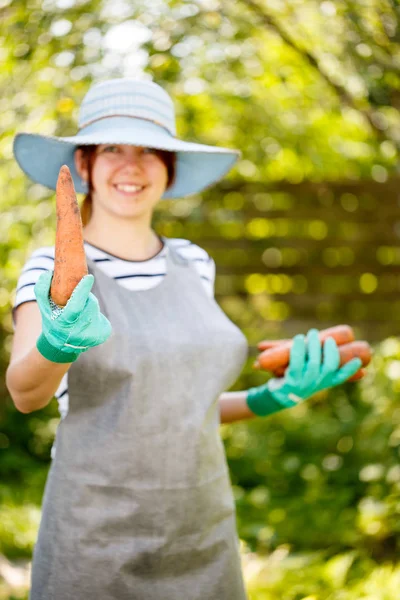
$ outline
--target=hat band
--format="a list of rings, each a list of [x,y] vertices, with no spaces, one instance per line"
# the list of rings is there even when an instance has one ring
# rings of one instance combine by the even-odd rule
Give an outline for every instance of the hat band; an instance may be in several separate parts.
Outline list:
[[[101,117],[96,118],[86,122],[78,129],[78,133],[82,132],[86,127],[92,124],[101,120],[115,117],[134,118],[150,122],[162,128],[167,131],[170,135],[174,136],[170,129],[166,126],[160,122],[155,120],[137,115],[117,114],[111,115],[105,115]]]

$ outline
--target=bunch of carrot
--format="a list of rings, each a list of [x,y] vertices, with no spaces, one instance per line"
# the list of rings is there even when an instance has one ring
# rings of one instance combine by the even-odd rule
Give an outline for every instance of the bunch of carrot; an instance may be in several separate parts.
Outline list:
[[[319,331],[319,337],[322,344],[328,337],[332,337],[336,342],[339,348],[340,360],[340,366],[357,357],[362,360],[362,366],[357,373],[350,378],[349,381],[355,381],[361,379],[367,373],[363,367],[367,366],[371,360],[372,354],[371,348],[367,342],[363,341],[355,341],[355,336],[351,327],[347,325],[339,325],[334,327]],[[258,344],[258,348],[261,352],[253,366],[258,369],[270,371],[277,377],[281,377],[284,373],[289,363],[291,346],[293,342],[290,340],[282,340],[274,341],[264,340]]]
[[[57,218],[54,272],[50,292],[51,297],[55,304],[61,307],[66,305],[76,286],[88,272],[84,246],[81,217],[73,182],[69,168],[65,165],[60,168],[56,189],[56,206]]]

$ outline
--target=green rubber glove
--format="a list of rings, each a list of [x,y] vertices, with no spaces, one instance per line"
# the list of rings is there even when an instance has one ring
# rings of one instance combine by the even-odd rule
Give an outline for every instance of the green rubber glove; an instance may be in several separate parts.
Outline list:
[[[41,274],[34,288],[35,294],[42,318],[42,332],[37,341],[36,346],[40,353],[50,361],[58,363],[73,363],[81,353],[106,341],[111,334],[111,325],[107,318],[100,312],[98,300],[91,292],[94,281],[94,275],[85,275],[74,290],[64,309],[56,306],[50,297],[50,288],[53,275],[53,271],[48,271]]]
[[[328,338],[323,344],[323,358],[321,343],[316,329],[312,329],[307,333],[307,338],[303,335],[294,336],[290,356],[290,362],[283,378],[271,379],[265,384],[248,390],[247,403],[251,411],[260,416],[265,416],[295,405],[305,400],[317,392],[343,383],[358,371],[362,364],[361,359],[357,358],[353,359],[340,368],[340,357],[337,345],[333,338]]]

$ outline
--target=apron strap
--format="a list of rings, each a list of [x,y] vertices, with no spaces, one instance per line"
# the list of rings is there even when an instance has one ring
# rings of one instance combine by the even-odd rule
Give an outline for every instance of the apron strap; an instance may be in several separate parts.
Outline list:
[[[165,236],[160,236],[160,237],[164,243],[166,245],[171,257],[175,264],[186,267],[189,265],[189,261],[185,257],[181,256],[173,246],[174,245],[170,244],[168,238],[163,237]]]

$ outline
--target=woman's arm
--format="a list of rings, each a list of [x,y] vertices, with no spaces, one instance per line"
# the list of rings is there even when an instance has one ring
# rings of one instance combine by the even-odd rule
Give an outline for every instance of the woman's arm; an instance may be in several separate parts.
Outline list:
[[[295,336],[290,352],[290,362],[283,378],[270,379],[266,384],[240,392],[225,393],[220,396],[221,416],[221,422],[230,422],[251,417],[255,415],[266,416],[296,405],[319,391],[342,384],[354,375],[362,365],[361,358],[355,358],[340,368],[340,355],[338,347],[333,338],[328,338],[324,343],[323,350],[316,328],[308,332],[307,337],[300,335]]]
[[[240,420],[252,418],[256,416],[250,409],[247,404],[247,391],[237,391],[233,392],[226,392],[220,395],[219,399],[220,415],[220,419],[221,423],[228,423]]]
[[[16,323],[10,362],[6,374],[6,384],[17,409],[24,413],[28,413],[42,408],[48,404],[53,397],[64,375],[68,370],[72,363],[59,364],[46,359],[36,348],[36,342],[42,331],[40,311],[36,302],[31,302],[20,305],[15,312]]]
[[[34,289],[37,303],[19,308],[11,362],[7,372],[6,382],[17,408],[22,412],[30,412],[43,407],[51,400],[60,383],[62,378],[73,362],[78,359],[81,353],[106,341],[111,334],[112,329],[109,321],[100,311],[98,300],[91,292],[94,281],[94,275],[85,275],[76,286],[65,307],[59,312],[54,312],[51,305],[50,291],[53,275],[53,271],[46,271],[40,275]]]

